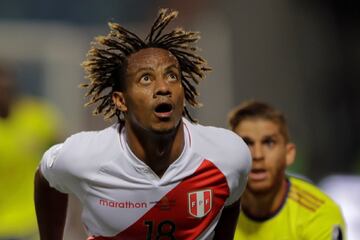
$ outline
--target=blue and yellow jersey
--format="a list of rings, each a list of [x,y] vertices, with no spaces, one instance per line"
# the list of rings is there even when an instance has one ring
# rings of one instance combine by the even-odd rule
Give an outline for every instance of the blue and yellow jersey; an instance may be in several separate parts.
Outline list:
[[[340,209],[338,205],[318,188],[312,184],[299,178],[289,177],[288,180],[289,182],[287,196],[285,202],[276,214],[266,219],[251,219],[241,211],[238,221],[234,240],[240,240],[244,239],[249,240],[259,240],[263,239],[270,240],[274,239],[279,240],[340,240],[345,239],[345,223]]]

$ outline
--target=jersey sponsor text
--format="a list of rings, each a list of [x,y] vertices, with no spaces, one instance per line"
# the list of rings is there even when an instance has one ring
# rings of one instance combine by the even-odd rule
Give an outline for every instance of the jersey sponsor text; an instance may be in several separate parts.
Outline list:
[[[141,202],[123,201],[124,202],[119,201],[115,201],[104,199],[100,199],[99,202],[100,205],[103,206],[115,208],[147,208],[147,203],[145,202]]]

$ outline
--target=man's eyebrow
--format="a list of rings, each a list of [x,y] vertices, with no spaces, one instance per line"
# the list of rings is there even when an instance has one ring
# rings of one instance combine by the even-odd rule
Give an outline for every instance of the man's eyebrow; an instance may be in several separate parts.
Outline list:
[[[172,64],[170,65],[165,68],[165,70],[170,70],[168,69],[174,68],[179,69],[178,65],[176,64]]]
[[[153,71],[154,69],[150,67],[142,67],[138,69],[136,70],[138,71]]]
[[[278,134],[276,133],[272,134],[266,135],[261,139],[267,139],[271,138],[276,139],[278,136]]]

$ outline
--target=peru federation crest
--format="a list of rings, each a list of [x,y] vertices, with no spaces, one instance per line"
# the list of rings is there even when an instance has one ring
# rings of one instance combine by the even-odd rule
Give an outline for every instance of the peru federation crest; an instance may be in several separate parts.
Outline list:
[[[212,196],[213,194],[211,189],[204,189],[206,190],[201,190],[188,193],[188,210],[190,215],[196,218],[201,218],[207,215],[210,211],[212,207]]]

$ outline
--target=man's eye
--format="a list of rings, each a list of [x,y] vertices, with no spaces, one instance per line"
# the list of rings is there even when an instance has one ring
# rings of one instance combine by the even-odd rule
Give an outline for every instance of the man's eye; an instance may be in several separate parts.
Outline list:
[[[168,76],[169,80],[174,81],[176,81],[178,79],[177,75],[173,73],[169,73]]]
[[[267,139],[269,140],[265,140],[264,143],[266,145],[269,147],[273,147],[275,145],[275,141],[271,139]]]
[[[140,83],[144,83],[145,84],[149,83],[151,79],[149,75],[143,75],[140,79]]]

